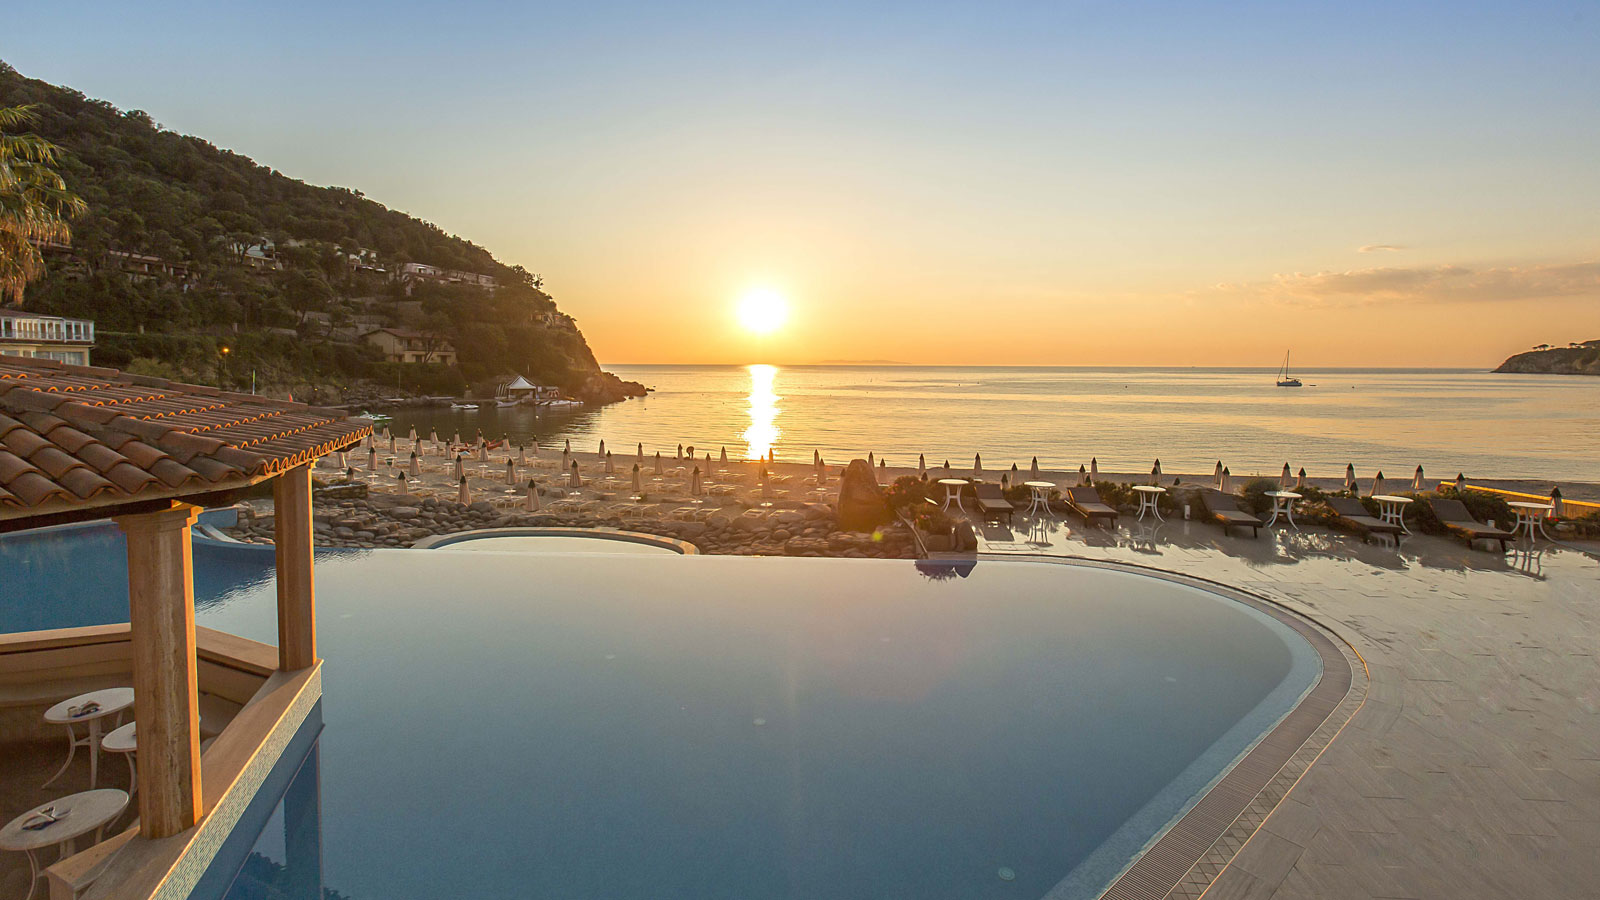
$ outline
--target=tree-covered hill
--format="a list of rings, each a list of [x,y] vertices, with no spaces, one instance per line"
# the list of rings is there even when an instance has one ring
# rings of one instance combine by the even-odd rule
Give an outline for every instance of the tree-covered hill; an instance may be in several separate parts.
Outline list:
[[[253,377],[268,387],[335,400],[338,393],[364,381],[393,393],[395,387],[440,394],[515,371],[597,399],[620,399],[619,382],[602,374],[583,337],[529,271],[497,262],[487,250],[345,188],[311,186],[204,140],[163,129],[143,110],[120,111],[109,103],[23,76],[0,61],[0,106],[32,105],[33,131],[62,148],[61,174],[89,208],[74,222],[71,248],[46,247],[47,274],[24,292],[25,309],[97,320],[97,363],[237,387]],[[358,336],[381,325],[443,333],[459,352],[460,367],[388,364]],[[408,263],[494,278],[496,290],[440,278],[399,278]]]

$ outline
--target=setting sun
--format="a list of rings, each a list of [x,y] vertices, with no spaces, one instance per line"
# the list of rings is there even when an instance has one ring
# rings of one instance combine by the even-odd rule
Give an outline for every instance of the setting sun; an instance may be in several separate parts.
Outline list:
[[[747,293],[739,300],[737,312],[740,323],[746,330],[758,334],[769,334],[780,328],[788,317],[788,304],[784,297],[771,289],[756,289]]]

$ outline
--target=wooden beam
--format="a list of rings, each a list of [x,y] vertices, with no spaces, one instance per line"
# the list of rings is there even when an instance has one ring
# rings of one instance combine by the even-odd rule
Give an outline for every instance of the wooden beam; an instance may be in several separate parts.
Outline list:
[[[284,671],[303,669],[317,662],[314,589],[313,582],[313,530],[311,484],[311,464],[289,470],[274,481],[276,565],[278,609],[279,666]]]
[[[202,804],[196,646],[193,597],[191,530],[200,508],[176,503],[167,510],[116,518],[127,537],[131,633],[140,779],[138,795],[141,834],[152,839],[169,837],[193,826],[203,813]]]

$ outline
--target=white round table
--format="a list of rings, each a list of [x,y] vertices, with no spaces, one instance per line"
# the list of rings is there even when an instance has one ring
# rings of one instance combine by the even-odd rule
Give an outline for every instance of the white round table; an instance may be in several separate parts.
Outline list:
[[[58,703],[44,713],[46,723],[62,725],[67,729],[69,737],[69,754],[62,767],[44,786],[48,786],[64,774],[73,759],[77,746],[87,746],[90,760],[90,788],[96,787],[103,718],[116,716],[116,727],[121,725],[122,714],[134,704],[134,692],[132,688],[118,687],[89,692]],[[79,739],[73,727],[79,723],[86,724],[88,735]],[[82,712],[83,707],[91,703],[99,706],[91,712]]]
[[[1141,520],[1148,510],[1158,521],[1165,521],[1159,512],[1158,503],[1160,495],[1167,493],[1167,488],[1153,485],[1133,485],[1132,489],[1138,494],[1139,506],[1136,519]]]
[[[1386,523],[1399,526],[1406,535],[1411,535],[1403,520],[1403,514],[1404,508],[1413,502],[1412,498],[1390,495],[1373,495],[1372,499],[1380,504],[1380,520]]]
[[[1274,524],[1280,513],[1285,516],[1290,525],[1298,530],[1298,527],[1293,518],[1294,506],[1295,501],[1302,499],[1302,494],[1291,491],[1278,490],[1265,492],[1264,496],[1272,498],[1274,504],[1271,515],[1265,524],[1269,527]]]
[[[1531,542],[1534,538],[1536,530],[1550,540],[1549,536],[1544,530],[1543,520],[1554,510],[1553,504],[1529,501],[1508,501],[1507,505],[1518,518],[1513,533],[1519,530],[1523,531]]]
[[[27,855],[30,866],[29,892],[24,900],[31,900],[44,870],[37,855],[41,849],[58,846],[58,858],[63,859],[76,853],[76,839],[93,830],[96,844],[101,840],[100,830],[119,815],[129,803],[129,794],[117,789],[98,789],[66,796],[31,809],[0,828],[0,850],[23,852]],[[57,820],[35,831],[24,827],[32,821],[43,821],[40,817],[48,811]]]
[[[136,760],[137,743],[135,722],[128,722],[105,735],[101,742],[101,748],[104,752],[125,754],[129,769],[129,782],[128,793],[131,798],[136,792],[136,783],[137,779]]]
[[[1049,515],[1049,492],[1055,489],[1054,483],[1041,481],[1028,481],[1023,484],[1030,488],[1031,500],[1027,515],[1033,515],[1041,511],[1045,514]]]
[[[953,502],[958,509],[965,512],[961,497],[961,491],[969,484],[965,479],[951,478],[939,479],[937,483],[945,487],[945,501],[941,508],[947,511]]]

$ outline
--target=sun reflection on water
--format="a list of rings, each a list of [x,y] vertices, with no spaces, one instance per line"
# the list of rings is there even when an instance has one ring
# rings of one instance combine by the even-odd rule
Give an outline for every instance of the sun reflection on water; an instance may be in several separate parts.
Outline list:
[[[775,376],[779,370],[774,366],[757,364],[747,367],[750,374],[749,412],[751,423],[741,436],[747,441],[747,458],[752,460],[762,458],[770,453],[781,433],[775,422],[780,410],[776,403],[781,399],[774,391]]]

